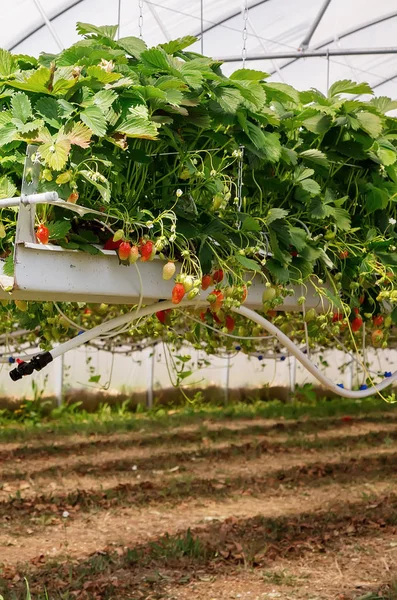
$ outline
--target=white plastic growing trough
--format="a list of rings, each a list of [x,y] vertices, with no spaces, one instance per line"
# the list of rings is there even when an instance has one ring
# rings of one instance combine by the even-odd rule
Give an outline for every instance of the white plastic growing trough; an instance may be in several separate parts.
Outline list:
[[[3,274],[4,261],[2,261],[0,273],[0,298],[46,301],[83,302],[122,304],[134,304],[143,299],[143,304],[151,304],[157,301],[171,298],[173,281],[165,281],[162,277],[163,260],[157,258],[153,261],[126,266],[120,264],[115,251],[99,249],[99,254],[93,255],[75,250],[68,250],[52,244],[44,245],[36,242],[34,227],[35,206],[40,203],[57,204],[81,214],[88,211],[83,207],[65,202],[59,199],[56,193],[46,193],[0,201],[1,206],[19,205],[19,210],[15,243],[14,266],[14,277]],[[296,300],[302,295],[306,296],[305,309],[315,307],[320,312],[328,307],[328,303],[316,293],[314,287],[309,283],[307,291],[297,286],[295,296],[288,296],[278,310],[289,311],[303,310]],[[262,305],[263,281],[257,274],[249,291],[248,298],[245,304],[248,308],[260,309]],[[201,292],[197,299],[204,300],[211,290]]]

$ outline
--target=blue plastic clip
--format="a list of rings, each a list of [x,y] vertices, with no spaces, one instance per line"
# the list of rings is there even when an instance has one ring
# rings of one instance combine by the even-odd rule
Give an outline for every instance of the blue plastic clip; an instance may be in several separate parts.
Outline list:
[[[8,363],[10,364],[14,364],[15,362],[15,358],[11,356],[8,359]]]
[[[280,359],[281,361],[285,361],[286,359],[286,357],[285,356],[281,356]]]
[[[338,383],[337,386],[343,389],[344,389],[344,384],[342,383]]]
[[[263,356],[261,355],[259,355],[258,358],[259,361],[263,360]]]
[[[368,386],[366,384],[362,384],[361,386],[360,384],[359,390],[364,390],[368,389]]]
[[[241,349],[241,346],[237,345],[236,347],[235,345],[235,350],[238,351],[242,350]]]
[[[391,377],[392,376],[392,372],[388,371],[385,371],[384,373],[384,377],[387,378]]]

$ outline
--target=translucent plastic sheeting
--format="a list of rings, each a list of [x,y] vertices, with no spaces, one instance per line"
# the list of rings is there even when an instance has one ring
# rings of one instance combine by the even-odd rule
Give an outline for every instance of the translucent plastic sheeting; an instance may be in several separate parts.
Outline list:
[[[67,47],[78,39],[75,29],[76,21],[90,22],[98,25],[120,23],[120,36],[139,35],[139,0],[12,0],[0,0],[1,46],[18,52],[38,55],[41,51],[58,52],[61,46]],[[199,35],[204,31],[203,46],[204,53],[216,57],[240,56],[242,47],[242,0],[192,0],[185,2],[178,0],[143,0],[143,38],[151,45],[189,34]],[[246,65],[272,73],[275,80],[283,80],[301,89],[312,87],[325,91],[327,84],[342,78],[367,81],[376,88],[376,94],[397,97],[397,55],[392,55],[319,58],[260,60]],[[378,0],[374,2],[359,0],[331,0],[311,39],[309,48],[368,48],[396,46],[397,6],[395,0]],[[323,4],[324,0],[249,0],[248,38],[247,42],[248,56],[298,50]],[[228,73],[241,66],[240,62],[225,64],[224,71]],[[192,49],[200,51],[201,46],[199,41]]]

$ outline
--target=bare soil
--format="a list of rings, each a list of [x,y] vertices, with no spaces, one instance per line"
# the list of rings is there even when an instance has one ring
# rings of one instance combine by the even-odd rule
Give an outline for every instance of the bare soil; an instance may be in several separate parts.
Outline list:
[[[29,582],[33,600],[70,600],[153,599],[182,600],[270,599],[349,600],[397,600],[397,420],[391,415],[384,416],[280,422],[262,420],[210,422],[149,434],[144,432],[94,436],[59,436],[54,439],[0,445],[0,594],[7,600],[26,600],[25,576]]]

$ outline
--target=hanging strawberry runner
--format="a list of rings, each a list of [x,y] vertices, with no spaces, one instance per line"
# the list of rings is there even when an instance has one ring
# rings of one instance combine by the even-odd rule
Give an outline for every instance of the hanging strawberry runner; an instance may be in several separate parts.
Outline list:
[[[264,314],[278,320],[291,337],[302,341],[308,329],[313,344],[335,344],[334,336],[341,336],[349,346],[352,336],[366,335],[368,343],[385,348],[397,318],[395,278],[397,263],[396,221],[397,175],[397,120],[389,115],[397,103],[386,97],[374,98],[368,85],[345,80],[334,83],[326,96],[314,89],[300,93],[287,84],[269,82],[265,72],[243,68],[226,78],[220,62],[188,50],[196,40],[189,36],[151,48],[136,37],[116,39],[117,27],[77,24],[82,40],[57,55],[42,54],[38,59],[0,49],[0,200],[20,194],[27,144],[37,146],[33,161],[41,166],[38,192],[56,191],[60,198],[104,215],[80,215],[49,204],[36,207],[36,242],[100,256],[102,249],[113,251],[123,268],[163,258],[162,277],[172,282],[169,298],[175,305],[208,292],[208,310],[203,310],[206,324],[228,332],[240,330],[249,336],[256,327],[230,321],[229,311],[249,298],[251,280],[262,282]],[[40,327],[42,345],[68,335],[70,324],[51,302],[16,305],[10,296],[2,305],[2,329],[12,326]],[[0,246],[4,275],[13,275],[17,211],[3,208],[0,215]],[[91,325],[103,314],[97,308],[82,316],[85,306],[65,303],[60,310],[72,320]],[[274,312],[292,292],[299,285],[303,315],[276,317]],[[323,316],[305,310],[306,287],[310,283],[331,308]],[[171,316],[150,321],[157,329],[168,326]],[[194,341],[203,333],[197,325]],[[109,313],[125,310],[107,307]]]

